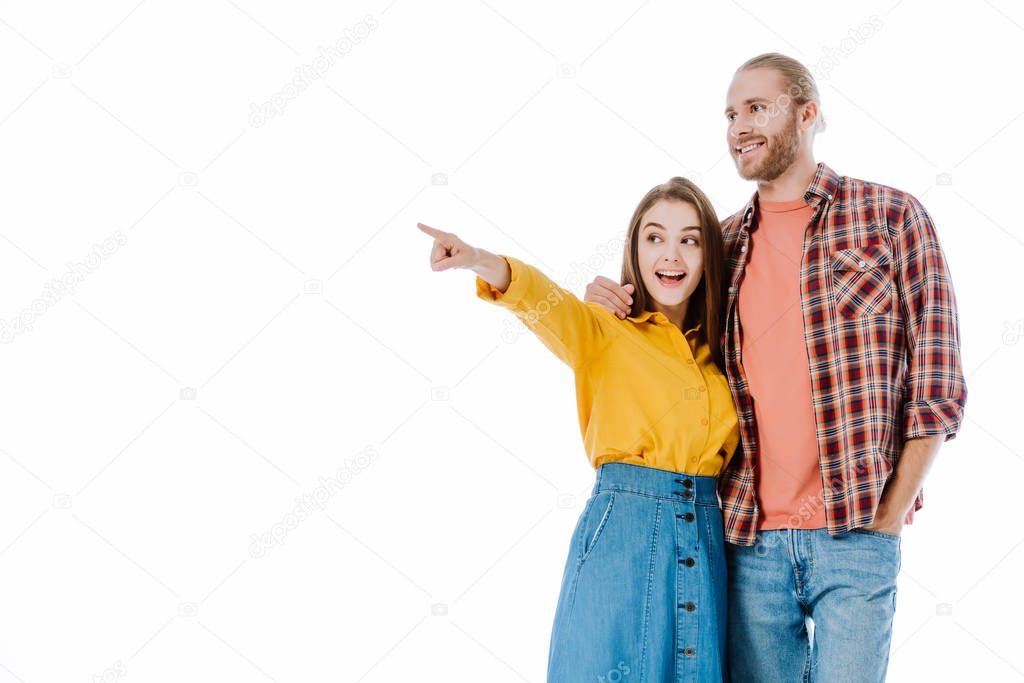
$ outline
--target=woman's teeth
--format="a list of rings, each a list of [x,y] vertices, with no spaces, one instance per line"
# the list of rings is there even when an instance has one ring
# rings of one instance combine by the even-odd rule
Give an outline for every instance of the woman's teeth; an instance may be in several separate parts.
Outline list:
[[[675,271],[669,270],[667,271],[656,271],[656,276],[659,282],[666,287],[675,287],[679,285],[686,275],[683,271]]]

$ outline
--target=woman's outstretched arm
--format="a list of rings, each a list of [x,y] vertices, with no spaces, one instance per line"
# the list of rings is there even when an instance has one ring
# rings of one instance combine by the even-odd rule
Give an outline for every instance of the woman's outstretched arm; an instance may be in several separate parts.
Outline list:
[[[470,246],[453,234],[436,229],[421,223],[416,224],[421,230],[435,239],[430,258],[431,270],[439,271],[455,268],[463,268],[472,270],[482,279],[502,293],[506,292],[511,280],[511,272],[509,264],[501,257],[488,251]]]
[[[571,292],[558,285],[538,269],[511,256],[499,255],[469,245],[455,235],[418,223],[418,228],[435,239],[430,258],[431,268],[436,271],[458,268],[470,269],[477,274],[476,289],[477,297],[508,309],[560,359],[574,369],[596,356],[608,341],[610,332],[607,327],[615,321],[596,305],[583,303]]]

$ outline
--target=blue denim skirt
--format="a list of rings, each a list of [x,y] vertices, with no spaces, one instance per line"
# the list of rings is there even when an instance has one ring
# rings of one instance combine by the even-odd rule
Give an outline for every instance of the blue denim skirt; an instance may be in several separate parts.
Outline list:
[[[671,683],[681,682],[720,683],[726,675],[725,648],[728,580],[723,538],[723,525],[716,477],[692,475],[624,463],[605,463],[597,469],[595,485],[573,533],[565,567],[550,640],[547,681],[551,683]]]

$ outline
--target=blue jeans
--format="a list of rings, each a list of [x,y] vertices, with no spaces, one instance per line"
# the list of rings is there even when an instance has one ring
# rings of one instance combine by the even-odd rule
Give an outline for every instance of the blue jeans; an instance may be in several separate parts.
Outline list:
[[[547,679],[549,683],[721,683],[725,664],[726,573],[722,515],[716,491],[717,479],[622,463],[605,463],[597,471],[595,485],[573,533],[564,572],[551,635]]]
[[[728,658],[733,681],[767,683],[821,682],[870,683],[884,682],[887,669],[896,596],[896,580],[901,562],[901,538],[895,535],[860,528],[833,538],[825,529],[782,529],[757,532],[754,546],[726,545],[729,577]],[[812,622],[810,634],[805,623],[808,617]]]

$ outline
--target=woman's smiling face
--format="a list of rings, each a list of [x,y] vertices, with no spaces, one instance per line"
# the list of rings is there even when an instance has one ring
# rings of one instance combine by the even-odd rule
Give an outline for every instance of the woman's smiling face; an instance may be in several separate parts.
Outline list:
[[[638,263],[644,284],[652,299],[653,309],[661,311],[676,324],[680,324],[685,316],[687,301],[700,283],[703,271],[700,218],[696,208],[688,202],[662,199],[655,203],[646,213],[641,221],[637,250]]]

